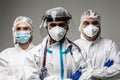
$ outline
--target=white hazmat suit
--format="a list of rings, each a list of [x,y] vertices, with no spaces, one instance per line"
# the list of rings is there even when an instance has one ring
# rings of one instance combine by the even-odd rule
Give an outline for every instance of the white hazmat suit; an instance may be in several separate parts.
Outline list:
[[[23,77],[24,75],[24,71],[25,67],[24,69],[26,55],[28,55],[28,54],[27,52],[35,46],[31,43],[29,45],[27,49],[25,50],[24,50],[20,47],[18,43],[17,42],[16,44],[16,40],[14,36],[13,34],[13,37],[13,38],[15,45],[15,47],[8,48],[4,50],[0,53],[0,80],[27,80],[22,78],[25,78]],[[29,18],[24,16],[21,16],[17,17],[15,21],[12,29],[13,31],[13,33],[14,35],[14,29],[15,29],[17,24],[24,22],[24,23],[28,24],[28,25],[32,30],[32,20]]]
[[[26,61],[29,61],[27,65],[31,68],[30,69],[28,68],[29,70],[33,69],[31,77],[32,75],[37,75],[35,71],[35,69],[36,67],[32,65],[31,64],[37,64],[40,77],[41,80],[71,80],[73,79],[72,76],[77,70],[80,70],[82,72],[77,71],[81,74],[79,74],[80,76],[83,71],[83,70],[87,65],[84,58],[83,59],[84,55],[81,51],[80,48],[75,45],[77,44],[75,44],[66,38],[66,35],[69,27],[68,25],[70,18],[71,20],[71,15],[65,9],[61,7],[56,7],[58,8],[49,9],[51,10],[46,11],[45,15],[43,17],[42,22],[40,26],[40,29],[42,26],[46,27],[46,28],[48,32],[48,36],[46,36],[43,40],[43,42],[39,44],[39,45],[35,47],[31,50],[30,49],[30,54],[32,55],[28,56]],[[55,41],[54,43],[50,43],[50,41]],[[48,25],[48,24],[52,24],[53,25]],[[74,77],[79,77],[77,76],[76,76]],[[31,67],[29,66],[31,65]]]
[[[43,41],[42,43],[30,50],[31,53],[30,54],[32,55],[28,56],[26,61],[30,61],[26,63],[28,63],[28,68],[30,64],[32,70],[33,68],[33,74],[36,67],[32,66],[31,64],[36,64],[33,62],[37,62],[39,73],[40,71],[40,76],[45,78],[43,79],[46,80],[61,80],[70,79],[73,73],[79,69],[81,66],[81,68],[85,68],[86,66],[86,62],[84,62],[83,55],[74,44],[70,43],[69,42],[67,39],[63,42],[57,42],[54,44],[50,45],[48,41],[48,44],[47,41],[47,40],[49,41],[49,37],[47,36]],[[44,52],[45,52],[45,48],[46,49],[48,49],[46,51],[46,56],[45,56]],[[45,67],[44,70],[43,70],[43,66],[45,62]],[[34,61],[31,56],[32,56],[34,56],[33,58],[35,58],[35,61]],[[46,47],[45,44],[46,44],[47,42],[47,48]],[[46,57],[46,58],[44,62],[44,57],[45,57]],[[43,71],[41,71],[42,69]]]
[[[103,38],[102,39],[100,33],[96,40],[92,41],[88,41],[84,36],[83,33],[81,33],[81,35],[80,39],[76,40],[75,43],[78,44],[78,45],[81,49],[82,50],[87,54],[86,58],[87,56],[87,59],[91,60],[89,62],[89,66],[91,66],[92,71],[91,71],[90,75],[91,73],[91,77],[97,78],[95,79],[91,79],[94,80],[99,80],[97,79],[104,80],[120,80],[120,76],[118,79],[118,75],[120,75],[119,72],[120,74],[120,58],[118,54],[119,52],[119,50],[116,44],[111,40]],[[82,26],[83,22],[90,18],[96,19],[100,24],[100,18],[98,14],[95,11],[89,10],[87,11],[83,14],[81,18],[81,22],[79,30],[82,32]],[[85,77],[87,77],[86,75]]]

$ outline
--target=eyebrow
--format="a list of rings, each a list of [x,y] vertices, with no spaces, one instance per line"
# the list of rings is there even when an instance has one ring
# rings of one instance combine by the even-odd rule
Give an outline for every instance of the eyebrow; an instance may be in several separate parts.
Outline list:
[[[16,26],[16,28],[19,27],[30,27],[28,26]]]

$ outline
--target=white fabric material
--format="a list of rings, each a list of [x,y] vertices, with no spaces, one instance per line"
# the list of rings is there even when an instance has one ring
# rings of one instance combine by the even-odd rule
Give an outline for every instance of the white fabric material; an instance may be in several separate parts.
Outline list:
[[[98,37],[100,38],[96,38],[98,39],[94,41],[88,41],[82,36],[81,35],[81,39],[76,40],[75,43],[78,44],[79,48],[80,47],[82,51],[86,51],[85,52],[83,52],[87,54],[86,58],[90,60],[88,65],[91,66],[91,67],[93,71],[91,71],[91,76],[94,77],[95,77],[99,79],[99,78],[105,80],[120,80],[120,77],[115,77],[115,75],[120,73],[120,57],[118,56],[118,52],[119,52],[118,48],[115,43],[111,40],[102,38]],[[114,61],[114,64],[110,67],[104,67],[104,65],[109,59]],[[86,75],[85,77],[87,77]],[[94,78],[93,80],[95,80]],[[109,77],[111,78],[108,78]]]
[[[29,26],[31,30],[33,30],[33,26],[32,19],[28,17],[24,16],[18,16],[15,20],[12,28],[13,34],[13,42],[16,43],[15,35],[15,31],[14,31],[18,24],[22,23],[26,23],[28,26],[28,28]],[[33,35],[32,32],[31,35]]]
[[[81,32],[80,36],[81,34],[81,38],[75,41],[76,45],[77,43],[78,45],[81,49],[85,53],[87,54],[86,59],[87,57],[88,62],[87,62],[89,66],[90,69],[91,67],[91,71],[88,73],[92,75],[91,76],[95,78],[96,79],[91,78],[88,80],[99,80],[97,79],[106,80],[120,80],[120,57],[118,53],[119,53],[119,50],[116,44],[112,40],[101,38],[101,34],[99,34],[98,38],[94,41],[89,41],[86,39],[85,38]],[[84,12],[81,17],[81,21],[79,29],[79,31],[82,31],[82,28],[81,28],[84,21],[85,21],[90,18],[92,18],[96,20],[100,23],[100,17],[98,13],[92,10],[88,10]],[[104,64],[109,60],[113,60],[114,62],[114,64],[113,65],[109,67],[105,67]],[[86,76],[82,76],[84,77],[88,77],[88,75],[84,74],[82,74]]]
[[[99,14],[95,11],[91,9],[86,11],[82,14],[81,19],[81,21],[84,21],[90,18],[94,18],[95,19],[99,22],[100,22],[100,18]]]
[[[49,76],[43,80],[62,80],[60,78],[55,75],[51,75],[53,76]],[[66,80],[73,80],[71,79],[63,79]]]
[[[90,18],[92,18],[96,20],[100,23],[100,18],[99,14],[95,11],[91,9],[86,11],[81,15],[81,16],[79,29],[77,30],[82,31],[81,28],[82,30],[81,26],[82,27],[83,22]]]
[[[27,24],[29,28],[30,27],[32,31],[33,28],[32,19],[31,19],[28,17],[22,16],[20,16],[16,18],[14,22],[12,30],[13,30],[13,32],[16,27],[16,25],[20,24],[18,23],[23,23],[23,22]]]
[[[79,67],[85,67],[86,65],[86,64],[83,59],[83,56],[81,55],[82,53],[78,51],[78,50],[74,45],[70,44],[66,39],[65,42],[61,45],[63,45],[62,47],[62,51],[64,51],[71,45],[72,45],[72,50],[71,50],[73,54],[72,56],[70,52],[62,54],[63,60],[64,75],[64,79],[70,79],[70,78],[73,72],[74,73],[77,69],[78,71]],[[61,71],[60,56],[60,49],[59,51],[60,46],[59,48],[60,43],[58,42],[55,43],[51,45],[49,43],[49,41],[48,41],[47,48],[48,49],[52,51],[52,53],[47,52],[46,61],[46,66],[45,66],[47,69],[47,73],[45,79],[46,80],[50,80],[51,77],[51,80],[57,80],[61,79]],[[46,37],[43,41],[42,43],[35,47],[30,51],[32,53],[30,54],[34,54],[36,55],[31,55],[31,57],[29,56],[27,57],[27,61],[29,61],[28,63],[34,64],[34,61],[31,60],[34,60],[30,58],[34,58],[38,66],[40,73],[41,75],[41,71],[40,71],[42,67],[43,62],[44,52],[46,41],[46,40],[50,40],[49,39],[49,37]],[[34,67],[33,70],[34,72]]]
[[[51,38],[56,41],[60,41],[65,35],[66,33],[66,29],[62,28],[58,26],[56,26],[48,30],[49,33]]]
[[[25,63],[24,63],[26,55],[29,54],[26,52],[33,48],[34,45],[32,44],[30,44],[27,50],[23,50],[17,45],[19,44],[15,45],[15,47],[6,49],[0,53],[0,80],[26,80],[22,78],[24,78],[24,67]]]
[[[96,35],[99,31],[99,28],[91,24],[89,25],[84,28],[83,27],[83,31],[87,36],[92,37]]]

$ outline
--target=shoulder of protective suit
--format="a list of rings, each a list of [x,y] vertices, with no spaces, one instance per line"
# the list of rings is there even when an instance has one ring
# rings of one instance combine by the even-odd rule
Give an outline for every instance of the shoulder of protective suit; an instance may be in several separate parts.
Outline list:
[[[0,59],[5,60],[7,61],[8,59],[8,55],[9,57],[14,50],[14,48],[8,48],[4,50],[0,53]]]
[[[4,52],[4,54],[12,51],[13,49],[14,51],[14,47],[10,47],[12,48],[8,48],[4,50],[1,52],[0,53],[1,54],[3,54]]]
[[[101,41],[109,44],[114,43],[116,43],[112,40],[107,38],[101,38]]]
[[[119,48],[115,41],[111,40],[112,39],[101,38],[100,43],[101,44],[103,45],[103,43],[105,47],[106,46],[108,48],[113,48],[113,47],[117,49],[119,49]]]
[[[74,44],[78,44],[79,43],[81,39],[78,39],[72,42],[76,43]]]
[[[37,50],[41,48],[42,44],[39,44],[35,46],[29,51]]]
[[[41,46],[43,45],[40,44],[38,45],[33,47],[29,52],[32,54],[38,55],[36,54],[40,53],[38,52],[42,50],[39,49],[43,48]]]
[[[79,45],[73,42],[72,45],[72,49],[71,47],[72,51],[76,51],[81,52],[81,50],[79,46],[77,46]]]

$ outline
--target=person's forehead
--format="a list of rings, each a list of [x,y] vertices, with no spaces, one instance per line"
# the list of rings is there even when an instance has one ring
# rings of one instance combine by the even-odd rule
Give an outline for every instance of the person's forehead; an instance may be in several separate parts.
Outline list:
[[[47,22],[50,24],[55,23],[53,24],[65,23],[64,21],[55,21],[53,22]]]
[[[17,24],[16,27],[30,27],[24,22]]]
[[[86,21],[90,22],[97,21],[95,18],[89,18],[84,21]]]

